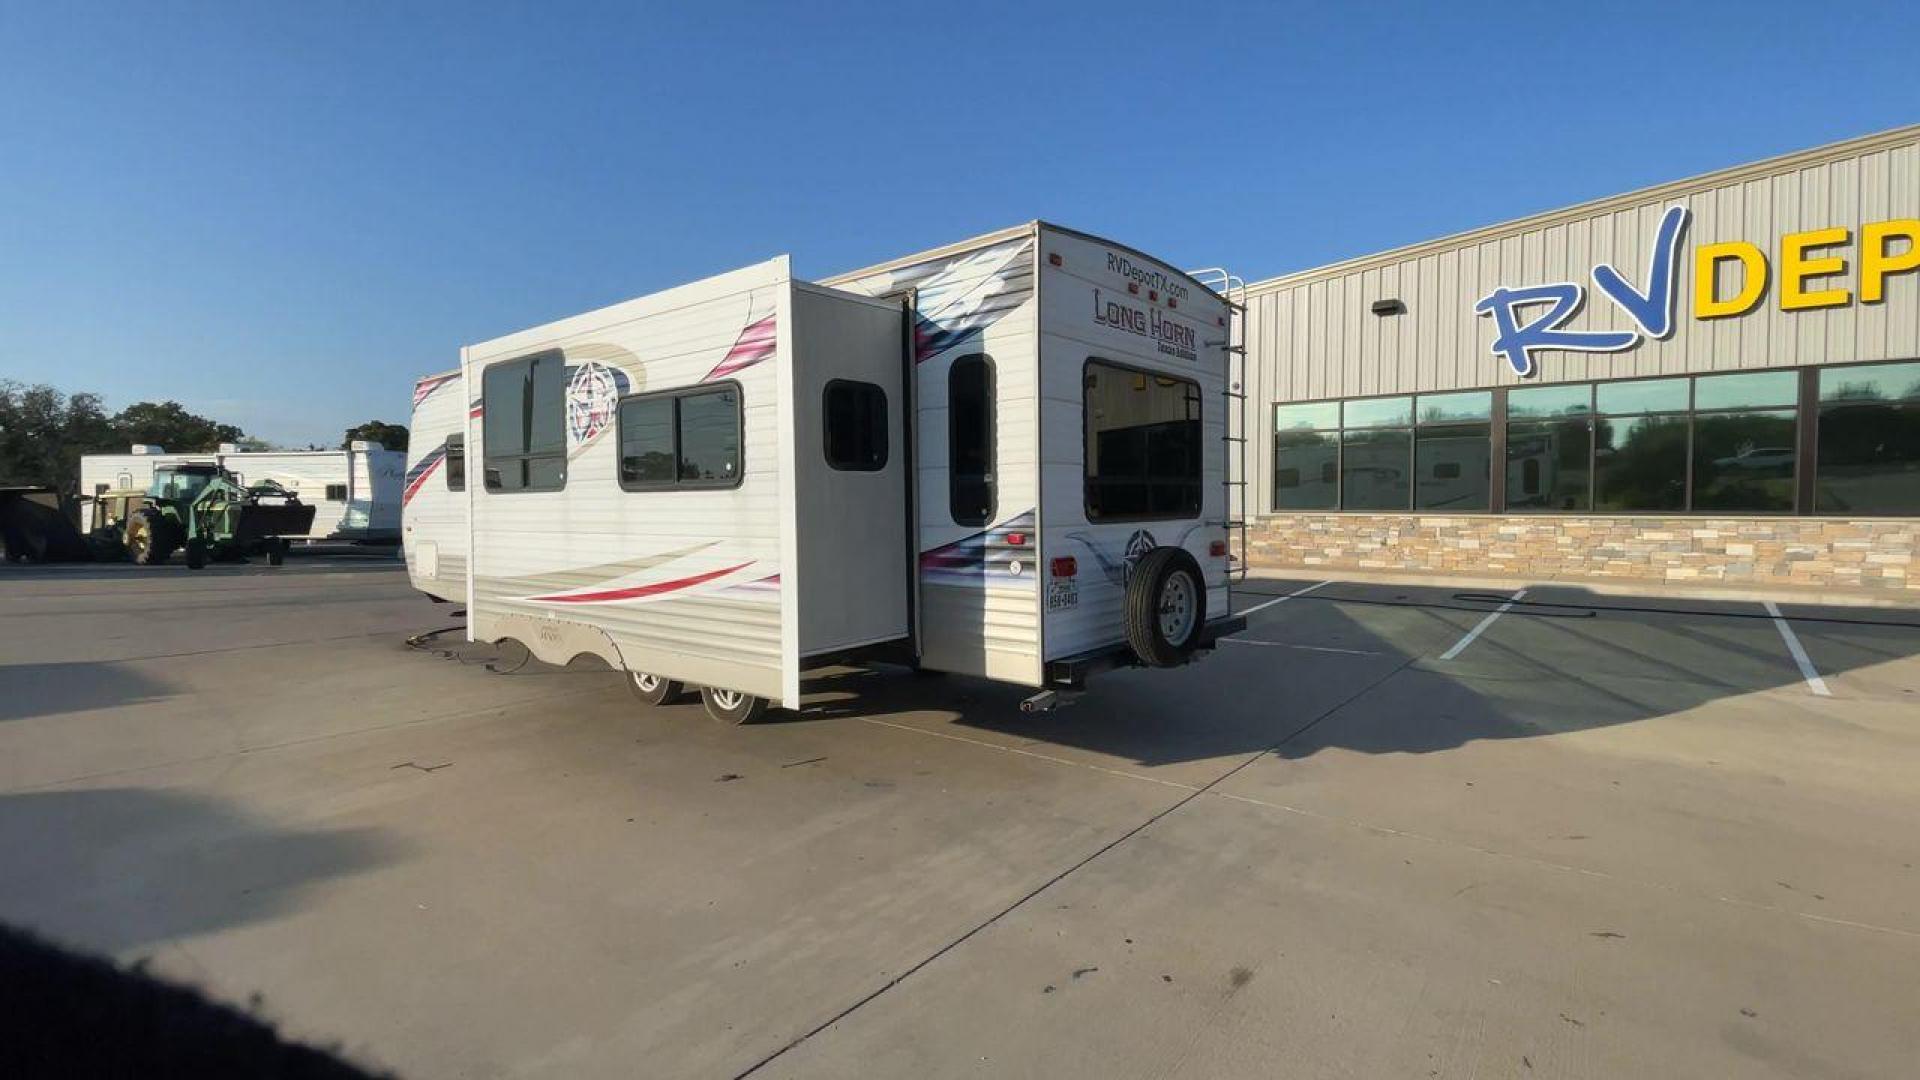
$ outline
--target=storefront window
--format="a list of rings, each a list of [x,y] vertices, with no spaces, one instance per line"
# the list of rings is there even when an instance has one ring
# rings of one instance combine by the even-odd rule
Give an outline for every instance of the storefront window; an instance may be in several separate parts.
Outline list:
[[[1678,512],[1685,508],[1688,432],[1686,416],[1642,416],[1605,417],[1596,421],[1594,462],[1595,510],[1614,512]]]
[[[1408,511],[1410,502],[1411,431],[1406,428],[1349,429],[1343,433],[1341,448],[1341,483],[1342,509]]]
[[[1511,511],[1582,512],[1591,510],[1592,419],[1584,416],[1556,420],[1512,421],[1507,424],[1506,466],[1506,508]]]
[[[1797,454],[1797,374],[1789,371],[1702,376],[1695,380],[1695,416],[1692,447],[1693,510],[1700,511],[1790,513],[1794,509]]]
[[[1895,362],[1514,387],[1504,392],[1468,391],[1275,405],[1272,509],[1296,510],[1678,514],[1920,515],[1920,361]],[[1496,506],[1492,498],[1495,433],[1504,436],[1504,501]]]
[[[1332,510],[1338,508],[1339,430],[1340,405],[1337,401],[1311,404],[1278,406],[1275,411],[1274,474],[1273,506],[1278,510]]]
[[[1419,396],[1416,403],[1415,462],[1415,509],[1486,513],[1491,504],[1490,478],[1492,393],[1486,391]]]
[[[1920,362],[1823,369],[1820,373],[1815,508],[1821,514],[1879,515],[1920,515]]]
[[[1596,390],[1596,411],[1603,414],[1622,415],[1685,411],[1689,406],[1688,380],[1684,378],[1637,380],[1597,384]]]
[[[1582,416],[1591,414],[1594,389],[1592,383],[1516,388],[1508,392],[1507,414],[1510,419]]]

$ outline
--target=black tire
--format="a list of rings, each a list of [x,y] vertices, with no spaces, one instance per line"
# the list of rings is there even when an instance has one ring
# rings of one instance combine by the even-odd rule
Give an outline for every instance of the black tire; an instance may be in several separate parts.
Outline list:
[[[173,547],[171,526],[159,512],[150,508],[143,508],[130,515],[125,526],[125,544],[131,561],[139,565],[156,565],[164,563],[171,554]]]
[[[639,672],[629,672],[629,685],[636,697],[649,706],[659,706],[669,704],[679,699],[686,689],[682,683],[655,675]]]
[[[270,566],[278,567],[284,563],[288,545],[286,541],[279,541],[269,547],[267,553],[267,561]]]
[[[735,691],[703,687],[700,691],[704,708],[708,716],[719,722],[732,725],[752,723],[764,716],[769,706],[767,699]]]
[[[188,569],[198,570],[204,568],[208,560],[208,554],[205,542],[196,538],[188,541],[185,546],[185,559]]]
[[[1172,667],[1186,662],[1198,642],[1206,621],[1206,594],[1204,579],[1196,559],[1182,548],[1158,546],[1136,561],[1127,588],[1125,611],[1125,633],[1129,645],[1141,663],[1154,667]]]

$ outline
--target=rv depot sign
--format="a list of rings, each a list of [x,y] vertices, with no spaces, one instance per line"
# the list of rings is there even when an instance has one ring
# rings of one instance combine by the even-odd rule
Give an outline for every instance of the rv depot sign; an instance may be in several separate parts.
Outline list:
[[[1841,226],[1782,235],[1774,263],[1759,246],[1742,240],[1698,245],[1693,252],[1694,283],[1691,318],[1705,320],[1743,315],[1761,304],[1777,266],[1779,308],[1790,311],[1849,306],[1857,299],[1846,277],[1857,262],[1858,303],[1883,301],[1888,277],[1920,270],[1920,219],[1906,218],[1861,225],[1856,246],[1852,231]],[[1591,269],[1593,285],[1630,318],[1636,329],[1616,331],[1582,331],[1565,329],[1585,304],[1585,287],[1573,281],[1522,287],[1500,286],[1474,304],[1476,315],[1492,318],[1496,333],[1491,349],[1524,378],[1536,372],[1536,352],[1547,350],[1605,353],[1632,349],[1647,339],[1664,340],[1674,333],[1679,284],[1675,263],[1692,214],[1683,206],[1671,206],[1660,219],[1647,269],[1637,285],[1608,262]],[[1732,266],[1732,285],[1721,288],[1721,266]]]

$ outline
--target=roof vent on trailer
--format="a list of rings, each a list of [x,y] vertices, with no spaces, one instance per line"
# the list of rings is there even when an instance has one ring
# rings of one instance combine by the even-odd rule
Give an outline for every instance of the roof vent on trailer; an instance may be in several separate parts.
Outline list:
[[[242,448],[238,443],[228,442],[219,443],[217,452],[223,454],[233,454],[242,452]]]
[[[384,449],[384,445],[368,440],[352,440],[349,445],[350,450],[356,452],[370,452],[375,450]]]
[[[133,444],[130,448],[130,454],[141,456],[153,456],[165,454],[163,446],[148,444]]]

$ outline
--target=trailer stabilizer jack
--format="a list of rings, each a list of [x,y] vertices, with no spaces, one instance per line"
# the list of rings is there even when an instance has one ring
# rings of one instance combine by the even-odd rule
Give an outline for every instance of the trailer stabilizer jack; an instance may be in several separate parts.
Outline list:
[[[1047,689],[1021,701],[1020,708],[1023,713],[1048,713],[1077,703],[1083,692],[1078,690],[1059,690]]]

